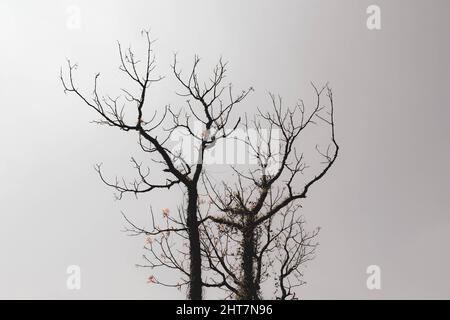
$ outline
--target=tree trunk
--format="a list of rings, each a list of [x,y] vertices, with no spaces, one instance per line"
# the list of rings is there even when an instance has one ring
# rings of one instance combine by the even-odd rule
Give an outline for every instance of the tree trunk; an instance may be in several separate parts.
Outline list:
[[[255,272],[254,268],[255,264],[255,254],[256,248],[255,233],[255,229],[253,223],[253,216],[246,217],[246,226],[243,230],[243,237],[241,245],[242,247],[242,260],[241,264],[242,272],[242,278],[240,286],[239,295],[238,299],[245,300],[259,300],[259,285],[255,283]]]
[[[190,281],[188,297],[191,300],[202,300],[202,293],[201,260],[200,240],[199,235],[197,213],[197,205],[198,195],[197,190],[189,190],[188,193],[188,202],[186,222],[188,231],[190,250],[189,248],[190,256]]]

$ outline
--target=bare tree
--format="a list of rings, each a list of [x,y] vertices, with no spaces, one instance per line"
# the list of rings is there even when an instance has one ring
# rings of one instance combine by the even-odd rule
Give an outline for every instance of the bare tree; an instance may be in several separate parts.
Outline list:
[[[303,274],[301,268],[307,262],[313,259],[315,255],[316,248],[318,244],[315,239],[319,232],[320,228],[317,228],[310,232],[305,230],[305,222],[302,216],[298,216],[299,205],[289,205],[281,214],[279,221],[279,225],[272,231],[272,227],[273,221],[268,221],[265,225],[264,232],[265,241],[260,251],[267,255],[266,262],[263,262],[261,253],[257,258],[257,277],[256,282],[261,281],[262,271],[267,275],[269,271],[267,266],[271,266],[274,277],[276,289],[274,293],[276,299],[284,300],[291,299],[297,299],[296,293],[294,289],[306,283],[303,279]]]
[[[217,140],[226,138],[231,131],[225,131],[230,119],[230,115],[234,107],[242,101],[252,89],[245,90],[234,96],[231,85],[222,85],[226,74],[226,64],[220,60],[207,82],[201,82],[198,76],[197,69],[200,59],[196,56],[190,73],[185,77],[178,68],[176,54],[172,68],[173,74],[180,84],[183,91],[178,94],[186,98],[187,107],[176,110],[169,105],[162,107],[153,107],[151,114],[144,114],[144,107],[147,103],[148,90],[151,85],[163,79],[161,76],[153,76],[156,65],[152,42],[148,31],[143,31],[147,46],[147,52],[142,64],[131,49],[123,50],[119,42],[120,70],[126,74],[137,88],[137,94],[123,87],[121,95],[117,97],[103,96],[98,92],[98,84],[99,74],[95,75],[93,92],[91,97],[81,92],[75,83],[73,75],[78,66],[68,61],[67,75],[60,75],[65,92],[73,93],[100,116],[96,123],[117,128],[124,131],[137,132],[141,149],[155,162],[164,166],[163,172],[164,178],[159,182],[149,181],[150,170],[133,159],[133,164],[138,174],[138,179],[128,182],[121,180],[110,181],[104,177],[100,165],[96,168],[102,180],[117,191],[118,199],[127,192],[136,195],[158,189],[169,189],[175,185],[183,185],[186,192],[186,206],[183,210],[181,224],[174,229],[170,228],[139,229],[148,235],[163,234],[171,231],[186,232],[189,248],[188,253],[189,267],[184,269],[188,277],[189,290],[188,297],[195,300],[202,299],[202,267],[199,228],[201,222],[198,218],[198,186],[203,168],[203,157],[206,149],[210,148]],[[198,142],[198,159],[193,163],[188,162],[180,152],[171,150],[168,144],[171,134],[178,129],[183,130]],[[204,129],[202,133],[194,132],[193,121],[199,121]],[[240,119],[230,127],[236,128]],[[170,126],[164,126],[169,122]]]
[[[202,252],[207,263],[205,267],[211,275],[204,286],[220,288],[226,293],[225,297],[247,300],[257,300],[265,298],[261,292],[262,283],[269,282],[269,286],[275,286],[272,298],[283,300],[298,298],[294,289],[306,283],[303,279],[302,267],[315,256],[315,251],[318,243],[314,240],[321,228],[317,228],[310,232],[306,231],[304,218],[298,214],[299,205],[289,205],[279,212],[276,218],[272,217],[263,224],[254,229],[253,242],[250,246],[246,241],[243,233],[234,227],[207,221],[202,224]],[[248,263],[243,253],[250,250],[254,250],[253,263]],[[244,270],[244,264],[253,265],[253,270]],[[246,274],[253,274],[253,282]],[[250,247],[245,251],[246,246]]]
[[[305,233],[302,221],[295,218],[293,214],[301,208],[301,200],[305,198],[311,186],[322,179],[337,159],[339,147],[335,140],[333,98],[331,90],[327,85],[319,89],[313,85],[317,100],[311,112],[306,111],[302,100],[293,108],[283,109],[281,99],[271,95],[273,113],[259,111],[252,121],[245,121],[244,127],[247,132],[252,129],[257,131],[258,137],[256,142],[248,138],[244,140],[254,153],[258,161],[257,168],[244,172],[233,167],[237,182],[232,186],[226,183],[218,185],[205,173],[203,177],[213,213],[205,218],[227,229],[225,233],[212,229],[211,225],[203,223],[203,232],[205,236],[203,253],[209,262],[209,267],[222,279],[214,282],[228,289],[239,299],[260,299],[260,285],[274,259],[266,256],[275,250],[280,267],[277,278],[280,291],[280,299],[295,298],[295,293],[291,290],[298,285],[293,283],[292,276],[298,280],[300,275],[298,268],[301,264],[309,260],[314,253],[315,247],[311,242],[317,233]],[[323,152],[316,144],[316,150],[323,159],[320,170],[305,182],[303,173],[307,166],[296,144],[306,129],[319,121],[329,126],[331,142]],[[276,149],[271,142],[273,138],[270,133],[275,129],[280,131],[280,138]],[[272,229],[273,222],[279,221],[280,217],[282,222],[277,231]],[[322,97],[325,93],[328,98],[329,106],[322,105]],[[263,135],[262,128],[269,128],[269,137]],[[239,257],[237,266],[235,258],[230,263],[230,256]],[[234,248],[230,243],[239,243]],[[292,219],[286,219],[289,214]]]

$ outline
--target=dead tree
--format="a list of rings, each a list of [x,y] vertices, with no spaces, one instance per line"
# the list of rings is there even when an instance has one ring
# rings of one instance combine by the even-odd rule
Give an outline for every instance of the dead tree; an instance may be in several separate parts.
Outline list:
[[[302,270],[306,263],[314,258],[318,243],[315,239],[319,232],[320,227],[308,232],[306,230],[304,218],[298,214],[299,205],[290,204],[273,217],[254,229],[254,234],[250,236],[254,242],[249,245],[244,238],[244,234],[235,227],[231,227],[224,224],[219,224],[206,220],[202,225],[202,252],[206,263],[205,267],[211,275],[203,285],[210,287],[218,287],[226,293],[225,297],[246,300],[258,300],[264,298],[261,292],[261,285],[269,281],[269,286],[274,286],[272,298],[281,300],[298,299],[295,289],[305,283]],[[250,250],[254,251],[253,262],[248,262],[243,253]],[[253,270],[244,270],[244,264],[253,265]],[[247,251],[244,247],[250,247]]]
[[[256,284],[261,283],[268,277],[271,271],[275,286],[274,297],[279,300],[298,299],[294,289],[306,283],[303,279],[302,267],[309,261],[314,258],[316,249],[318,243],[315,239],[319,232],[320,228],[316,228],[310,232],[306,231],[304,218],[297,213],[301,206],[297,205],[290,205],[281,213],[277,223],[270,219],[263,228],[262,235],[263,240],[260,246],[259,253],[256,259]]]
[[[186,97],[187,108],[174,109],[169,105],[162,107],[153,107],[152,113],[144,114],[144,107],[147,103],[148,90],[151,85],[163,79],[161,76],[153,77],[156,62],[149,34],[146,30],[143,34],[147,43],[147,52],[143,61],[144,67],[140,69],[141,64],[131,49],[123,50],[119,42],[120,68],[137,88],[137,94],[124,88],[120,97],[101,96],[97,86],[99,74],[95,76],[92,97],[82,93],[74,82],[73,73],[77,66],[69,61],[66,78],[61,69],[61,79],[65,92],[73,93],[100,116],[96,123],[117,128],[124,131],[137,133],[141,149],[154,161],[164,166],[162,182],[149,181],[150,171],[132,158],[132,162],[138,173],[138,179],[128,182],[121,180],[110,181],[104,177],[98,165],[97,170],[103,182],[117,190],[119,199],[127,192],[136,195],[158,189],[169,189],[175,185],[182,185],[186,191],[186,206],[183,211],[183,225],[176,228],[176,231],[186,231],[189,245],[189,289],[188,298],[196,300],[202,299],[202,275],[198,212],[198,186],[203,167],[203,157],[205,150],[213,145],[217,140],[226,138],[230,131],[224,131],[227,126],[234,128],[239,124],[240,118],[236,123],[229,125],[230,114],[235,106],[243,100],[252,89],[245,90],[234,97],[231,85],[222,85],[226,74],[226,64],[220,60],[208,82],[201,82],[198,76],[197,69],[200,59],[196,56],[190,72],[185,78],[178,68],[176,54],[172,68],[173,73],[183,90],[179,95]],[[181,153],[172,151],[168,143],[171,134],[178,129],[187,132],[198,144],[198,158],[193,164],[183,158]],[[203,133],[194,132],[193,121],[199,121],[203,127]],[[172,230],[157,229],[144,231],[149,235],[159,234]]]
[[[312,111],[307,112],[302,100],[293,108],[283,109],[281,99],[271,95],[273,113],[259,111],[252,121],[245,121],[244,125],[245,131],[256,130],[258,138],[255,142],[246,137],[245,142],[257,158],[257,167],[246,172],[233,168],[237,181],[233,186],[225,182],[220,187],[205,173],[204,179],[208,196],[214,212],[205,218],[226,229],[228,234],[212,231],[211,226],[205,223],[203,230],[206,238],[203,242],[206,248],[203,252],[210,264],[209,266],[222,280],[216,282],[229,289],[238,299],[260,299],[260,285],[268,263],[265,259],[266,254],[277,248],[279,252],[276,257],[282,259],[278,277],[278,285],[281,292],[280,299],[285,299],[295,297],[292,283],[289,279],[291,275],[296,275],[299,266],[313,254],[307,248],[315,248],[310,241],[316,234],[306,235],[299,220],[291,220],[287,224],[285,219],[279,234],[271,229],[272,222],[290,213],[298,211],[311,186],[322,179],[337,159],[339,147],[335,139],[333,99],[331,90],[327,85],[319,89],[313,85],[317,99]],[[302,181],[304,171],[308,167],[296,144],[306,129],[320,121],[328,126],[331,142],[323,152],[316,144],[316,151],[323,159],[319,170],[306,180]],[[272,133],[274,129],[279,131],[280,137],[274,149]],[[229,262],[230,251],[239,258],[239,264]],[[322,97],[325,93],[328,98],[329,106],[322,105]],[[262,128],[267,128],[270,135],[263,137]],[[238,247],[233,250],[230,243],[238,241]],[[266,244],[263,243],[262,234],[266,232]],[[272,246],[273,241],[279,244]]]

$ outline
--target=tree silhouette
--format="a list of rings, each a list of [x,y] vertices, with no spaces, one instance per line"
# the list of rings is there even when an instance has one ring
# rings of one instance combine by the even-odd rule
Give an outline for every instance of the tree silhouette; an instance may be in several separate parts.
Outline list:
[[[203,158],[205,151],[219,139],[225,139],[233,130],[225,130],[229,122],[231,112],[248,94],[252,89],[244,90],[234,97],[231,85],[222,85],[226,74],[226,64],[220,60],[207,82],[202,83],[198,76],[197,69],[200,59],[196,56],[190,73],[185,77],[178,68],[176,54],[172,67],[173,74],[180,84],[183,91],[178,94],[186,98],[187,107],[175,109],[169,105],[157,108],[150,114],[144,114],[149,88],[152,84],[162,80],[161,76],[153,76],[156,65],[152,42],[148,31],[142,31],[148,47],[142,66],[131,49],[123,50],[119,42],[120,70],[126,74],[139,92],[135,94],[124,88],[117,99],[108,95],[102,96],[98,91],[99,73],[95,76],[92,97],[87,96],[79,90],[74,81],[73,73],[78,68],[68,60],[67,75],[64,76],[62,68],[60,76],[65,92],[74,94],[99,115],[100,119],[93,122],[123,130],[137,133],[140,147],[151,159],[165,167],[161,173],[164,177],[159,181],[150,181],[149,176],[150,171],[132,158],[132,163],[138,174],[138,179],[129,182],[118,179],[111,181],[104,177],[100,165],[96,167],[102,181],[117,191],[118,199],[128,192],[135,195],[156,190],[169,189],[175,185],[182,185],[186,193],[186,204],[180,213],[180,224],[175,227],[160,228],[156,226],[149,230],[134,225],[133,229],[151,236],[162,235],[172,232],[185,233],[189,248],[186,256],[189,262],[188,268],[182,269],[189,279],[185,283],[189,285],[188,298],[195,300],[202,299],[202,263],[199,228],[202,221],[198,218],[198,186],[203,168]],[[173,150],[167,145],[171,134],[177,129],[183,130],[199,143],[197,159],[193,164],[183,158],[181,153]],[[203,127],[203,133],[199,134],[193,128],[193,120],[199,121]],[[240,120],[230,126],[236,128]],[[157,282],[154,277],[149,282]],[[164,126],[170,121],[169,127]]]
[[[293,108],[283,109],[281,99],[270,94],[273,113],[259,111],[252,121],[245,121],[244,128],[248,132],[252,129],[256,130],[258,137],[255,142],[247,137],[243,140],[251,149],[258,162],[257,168],[244,172],[233,167],[237,181],[232,187],[229,183],[215,184],[206,172],[203,177],[210,203],[207,219],[219,225],[218,229],[206,221],[203,225],[203,253],[209,262],[209,267],[221,279],[215,281],[239,299],[261,299],[260,286],[268,275],[268,268],[272,268],[276,279],[280,299],[295,298],[294,288],[302,283],[299,266],[312,258],[316,246],[312,241],[318,232],[307,233],[303,227],[303,220],[297,217],[301,204],[301,200],[305,198],[311,186],[322,179],[337,159],[339,147],[335,140],[333,98],[331,89],[326,85],[320,89],[313,85],[317,97],[316,104],[311,112],[307,113],[303,100]],[[319,121],[326,124],[329,128],[331,142],[324,152],[316,145],[316,150],[323,159],[320,170],[308,180],[302,182],[299,176],[308,167],[296,144],[306,129]],[[263,137],[262,128],[268,128],[270,133],[277,129],[280,133],[278,144],[280,151],[276,150],[271,142],[275,137]],[[329,104],[328,108],[322,104],[322,97],[325,93],[328,98]],[[279,270],[273,270],[276,263]],[[230,256],[239,258],[230,260]],[[274,224],[280,225],[274,228]]]
[[[319,232],[319,227],[310,232],[306,231],[303,217],[299,216],[298,209],[299,205],[290,204],[278,213],[276,219],[273,217],[254,229],[253,243],[249,244],[244,237],[244,233],[233,227],[208,221],[202,223],[202,244],[204,259],[209,264],[204,268],[209,270],[211,274],[209,287],[217,286],[225,292],[225,298],[248,300],[257,300],[265,298],[274,298],[282,300],[291,299],[297,299],[294,289],[304,284],[302,268],[306,263],[314,258],[316,248],[318,244],[315,239]],[[265,296],[260,292],[261,284],[269,282],[269,286],[274,287],[272,297]],[[253,263],[249,261],[244,255],[244,250],[247,254],[250,250],[254,250]],[[244,270],[244,264],[253,265],[253,270]],[[248,274],[253,275],[253,282],[249,279]]]
[[[117,98],[99,94],[98,87],[99,74],[95,75],[92,97],[81,92],[76,85],[73,76],[77,66],[69,61],[66,76],[61,68],[60,76],[65,93],[73,93],[101,117],[94,123],[118,128],[123,131],[137,133],[140,148],[148,159],[161,166],[160,181],[150,176],[151,169],[131,157],[132,164],[138,177],[129,181],[124,178],[110,180],[103,174],[101,164],[95,167],[101,180],[108,186],[115,189],[117,200],[128,194],[136,195],[156,190],[169,190],[176,185],[182,186],[184,197],[175,215],[166,208],[162,209],[164,226],[157,225],[155,213],[150,210],[152,224],[148,227],[140,227],[123,214],[128,225],[125,230],[132,235],[146,235],[146,241],[143,267],[176,269],[182,274],[178,282],[166,282],[151,275],[147,282],[178,288],[188,285],[188,299],[198,300],[203,298],[203,287],[223,289],[229,298],[261,300],[261,285],[270,278],[275,286],[274,297],[278,299],[297,299],[295,288],[304,283],[301,266],[315,256],[317,230],[306,232],[304,219],[299,212],[311,186],[323,178],[337,159],[339,148],[335,138],[333,95],[328,85],[318,88],[312,84],[317,99],[311,111],[307,111],[302,100],[292,108],[284,108],[280,97],[270,95],[272,112],[258,111],[251,121],[246,114],[244,122],[239,118],[233,122],[230,117],[235,106],[244,100],[252,88],[234,95],[231,84],[223,85],[227,64],[220,60],[206,82],[201,81],[197,72],[200,59],[196,55],[189,73],[185,76],[178,67],[176,54],[171,66],[172,72],[182,91],[176,94],[187,99],[185,108],[174,108],[170,105],[155,107],[149,115],[144,112],[150,86],[162,80],[163,76],[153,76],[156,65],[152,42],[148,31],[143,31],[147,46],[143,67],[131,49],[123,50],[119,42],[120,68],[137,88],[137,93],[124,88]],[[232,183],[225,181],[219,184],[205,169],[203,160],[208,149],[214,148],[217,142],[231,137],[238,127],[248,134],[239,137],[256,161],[256,167],[245,171],[231,165],[236,182]],[[316,144],[316,150],[322,159],[318,169],[309,179],[302,173],[310,167],[298,145],[308,127],[325,123],[329,129],[330,144],[324,150]],[[169,142],[173,134],[180,131],[194,142],[188,147],[196,151],[196,159],[186,159],[182,150],[172,148]],[[328,99],[328,105],[322,104],[324,94]],[[255,132],[256,139],[251,138],[249,132]],[[194,126],[195,122],[201,125],[200,131]]]

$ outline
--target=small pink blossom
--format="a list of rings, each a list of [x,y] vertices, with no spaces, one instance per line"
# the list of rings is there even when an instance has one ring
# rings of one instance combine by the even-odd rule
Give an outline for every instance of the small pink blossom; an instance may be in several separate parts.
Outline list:
[[[149,277],[148,278],[147,282],[148,284],[155,283],[158,281],[156,279],[153,275]]]
[[[147,237],[146,242],[146,244],[152,244],[153,242],[153,238],[151,237]]]
[[[164,218],[168,218],[169,216],[170,210],[167,208],[165,208],[161,211],[163,212],[163,216]]]

